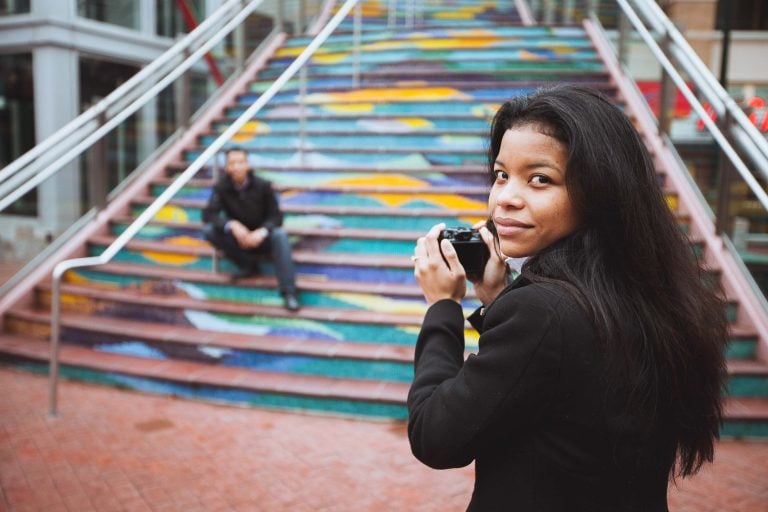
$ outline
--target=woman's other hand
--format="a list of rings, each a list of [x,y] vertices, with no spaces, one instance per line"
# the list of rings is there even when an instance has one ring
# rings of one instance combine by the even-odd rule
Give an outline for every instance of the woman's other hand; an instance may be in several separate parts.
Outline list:
[[[504,258],[497,249],[493,235],[485,225],[485,221],[481,221],[472,227],[478,230],[483,240],[487,245],[490,254],[482,275],[480,279],[472,280],[476,295],[483,305],[487,305],[495,299],[498,294],[507,286],[507,277],[509,270]]]
[[[431,305],[443,299],[451,299],[459,303],[466,293],[466,274],[450,241],[446,240],[438,241],[438,236],[445,227],[442,223],[432,227],[426,236],[418,239],[413,257],[415,277],[421,288],[427,303]]]

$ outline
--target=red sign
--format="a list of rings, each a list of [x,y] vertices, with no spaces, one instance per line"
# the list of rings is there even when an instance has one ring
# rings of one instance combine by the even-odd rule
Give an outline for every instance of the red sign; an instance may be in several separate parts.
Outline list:
[[[763,133],[768,133],[768,102],[762,97],[756,96],[746,102],[739,102],[739,104],[754,126]],[[658,117],[660,112],[660,82],[640,81],[637,85],[654,114]],[[679,90],[675,89],[674,111],[673,115],[675,119],[684,119],[689,117],[693,112],[691,106]],[[717,116],[710,104],[704,103],[703,105],[707,113],[712,120],[716,120]],[[701,119],[697,119],[696,124],[696,128],[700,131],[705,131],[705,124]]]
[[[747,115],[751,123],[762,133],[768,133],[768,108],[765,99],[756,96],[751,99],[745,104],[740,105]],[[717,115],[710,104],[705,102],[704,107],[711,120],[716,121]],[[706,128],[703,119],[698,119],[696,124],[697,130],[702,131]]]

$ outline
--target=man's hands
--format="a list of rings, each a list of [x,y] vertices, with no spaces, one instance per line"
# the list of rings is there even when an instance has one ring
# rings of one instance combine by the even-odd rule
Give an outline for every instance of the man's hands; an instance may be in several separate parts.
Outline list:
[[[230,220],[230,231],[237,241],[239,246],[244,249],[254,249],[260,246],[268,236],[269,231],[265,227],[258,228],[252,231],[250,230],[240,222],[236,220]]]

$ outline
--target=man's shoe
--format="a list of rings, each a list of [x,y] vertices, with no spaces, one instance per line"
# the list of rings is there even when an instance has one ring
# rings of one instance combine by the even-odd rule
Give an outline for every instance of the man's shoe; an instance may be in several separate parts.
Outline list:
[[[287,310],[294,312],[300,310],[300,305],[297,298],[294,294],[285,294],[283,298],[284,300],[284,305]]]

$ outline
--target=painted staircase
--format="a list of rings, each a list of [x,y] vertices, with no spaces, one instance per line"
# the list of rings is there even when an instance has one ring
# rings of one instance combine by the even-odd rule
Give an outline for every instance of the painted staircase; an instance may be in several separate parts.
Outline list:
[[[583,27],[523,27],[514,11],[495,7],[493,2],[452,2],[453,9],[430,6],[419,29],[387,29],[385,2],[365,2],[360,88],[352,88],[351,24],[344,25],[312,59],[308,72],[305,139],[301,145],[299,85],[293,80],[231,142],[249,150],[253,170],[276,184],[294,250],[302,308],[297,314],[284,311],[270,262],[262,264],[263,275],[231,284],[227,273],[234,269],[224,260],[219,273],[213,272],[212,249],[202,237],[200,217],[212,184],[212,169],[204,168],[109,265],[67,273],[62,290],[62,372],[65,376],[134,389],[223,402],[398,419],[406,418],[405,398],[412,374],[413,348],[425,308],[409,260],[416,239],[436,223],[467,226],[484,217],[487,193],[486,142],[489,120],[502,101],[550,82],[578,82],[599,88],[621,102],[616,87]],[[740,310],[738,297],[732,297],[728,307],[733,342],[729,349],[730,386],[724,435],[768,437],[768,366],[757,358],[758,337]],[[130,197],[131,206],[110,219],[109,229],[91,236],[83,253],[98,255],[207,145],[273,81],[310,40],[296,37],[279,49],[222,117],[141,193]],[[47,370],[51,285],[46,279],[36,284],[34,292],[4,314],[0,353],[4,360],[40,373]],[[689,216],[662,168],[659,177],[684,231],[689,229]],[[479,305],[471,293],[463,304],[468,313]],[[467,328],[468,349],[476,347],[477,333]],[[714,287],[723,279],[716,268],[707,276]],[[693,251],[706,251],[693,234]]]

